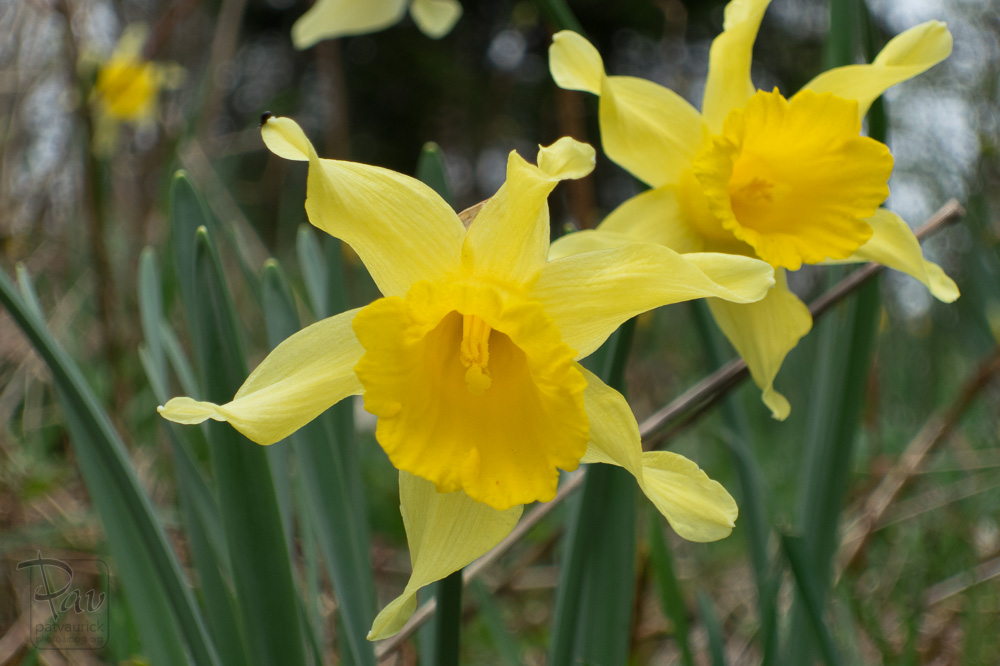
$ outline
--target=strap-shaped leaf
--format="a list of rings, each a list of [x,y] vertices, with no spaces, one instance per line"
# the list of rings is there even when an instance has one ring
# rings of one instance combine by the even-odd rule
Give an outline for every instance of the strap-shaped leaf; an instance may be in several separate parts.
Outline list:
[[[305,663],[304,641],[285,531],[273,476],[265,450],[241,435],[228,425],[214,422],[207,427],[214,474],[218,490],[220,513],[229,550],[234,584],[250,658],[260,665]],[[224,281],[218,256],[207,229],[202,227],[196,231],[194,239],[194,281],[197,286],[193,309],[189,314],[197,361],[204,384],[204,397],[215,401],[229,400],[248,374],[230,295]]]
[[[196,663],[215,664],[219,661],[195,601],[152,504],[139,483],[123,443],[77,367],[48,331],[35,303],[30,305],[17,291],[6,274],[0,270],[0,300],[49,367],[85,483],[106,531],[108,542],[144,648],[151,661],[166,664],[185,664],[188,653]],[[30,284],[24,283],[25,292],[32,294]]]

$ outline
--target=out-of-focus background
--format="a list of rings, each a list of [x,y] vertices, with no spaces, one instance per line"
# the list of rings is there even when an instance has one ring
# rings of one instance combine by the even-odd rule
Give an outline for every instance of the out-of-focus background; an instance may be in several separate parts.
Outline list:
[[[297,119],[322,156],[371,163],[412,175],[425,142],[441,146],[457,210],[490,197],[502,182],[509,150],[533,159],[536,148],[567,134],[599,145],[596,98],[555,88],[548,71],[547,49],[553,32],[542,3],[463,0],[464,14],[448,36],[431,41],[408,19],[381,32],[329,41],[300,52],[291,46],[290,27],[311,3],[299,0],[0,0],[0,264],[10,275],[20,262],[33,277],[49,328],[77,361],[123,437],[141,481],[161,513],[184,563],[188,546],[176,520],[177,492],[152,390],[135,351],[141,340],[136,278],[142,247],[156,247],[168,264],[167,192],[174,172],[185,169],[250,266],[277,256],[297,285],[296,237],[304,218],[305,167],[278,159],[264,149],[257,126],[264,111]],[[962,203],[968,215],[924,243],[925,253],[956,279],[963,297],[943,306],[909,277],[890,273],[881,280],[882,310],[842,520],[845,531],[884,487],[879,485],[938,414],[948,425],[882,512],[830,598],[841,643],[849,643],[865,663],[995,664],[1000,623],[1000,390],[992,375],[977,384],[976,373],[1000,338],[1000,8],[994,0],[869,0],[878,43],[926,19],[946,20],[956,45],[948,61],[887,93],[888,141],[896,163],[888,205],[916,227],[951,197]],[[27,660],[16,630],[25,606],[17,591],[13,564],[43,548],[65,554],[105,552],[103,532],[89,499],[45,366],[6,312],[0,312],[0,659]],[[604,57],[608,73],[639,76],[667,85],[699,107],[711,41],[721,30],[724,3],[671,0],[570,0],[568,5]],[[803,465],[819,341],[814,333],[789,357],[776,385],[793,401],[792,417],[783,425],[770,420],[752,384],[737,393],[748,415],[773,525],[799,525]],[[475,616],[462,648],[470,663],[497,663],[496,625],[514,638],[519,661],[543,663],[557,577],[558,525],[533,536],[533,549],[495,595],[499,626]],[[706,546],[671,541],[677,572],[692,608],[696,589],[713,598],[732,663],[756,663],[755,593],[741,525],[730,539]],[[688,307],[676,306],[640,318],[629,374],[629,400],[640,420],[713,370]],[[127,25],[146,25],[145,58],[181,68],[150,123],[116,126],[111,145],[97,150],[98,120],[89,101],[99,63],[108,58]],[[823,0],[774,0],[754,48],[753,83],[791,94],[823,68],[830,9]],[[392,470],[369,434],[360,449],[373,535],[373,561],[382,604],[400,590],[408,568]],[[593,176],[560,186],[551,201],[554,230],[591,227],[642,186],[600,153]],[[675,624],[663,616],[647,565],[648,550],[641,545],[630,651],[637,664],[676,657]],[[736,486],[719,414],[711,413],[672,444],[732,489]],[[253,362],[265,353],[263,328],[244,288],[233,285]],[[345,251],[348,305],[359,307],[378,295],[362,266]],[[118,652],[36,653],[44,663],[90,663],[142,655],[121,645]],[[807,300],[828,285],[825,272],[804,269],[792,284]],[[708,663],[706,628],[695,621],[691,635],[699,663]],[[326,618],[336,606],[328,581],[323,583]],[[787,590],[778,596],[779,614],[791,604]],[[323,654],[337,654],[330,634]],[[360,428],[372,426],[357,409]]]

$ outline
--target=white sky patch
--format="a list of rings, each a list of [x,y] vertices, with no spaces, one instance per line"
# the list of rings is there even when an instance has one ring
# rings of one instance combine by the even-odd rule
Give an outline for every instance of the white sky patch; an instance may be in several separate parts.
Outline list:
[[[794,32],[806,36],[821,38],[826,34],[829,28],[829,10],[826,2],[820,2],[800,0],[774,0],[769,7],[764,20],[774,20],[790,32]]]
[[[947,3],[937,0],[869,0],[868,4],[871,12],[885,20],[892,32],[901,32],[919,23],[930,20],[941,19],[943,15],[947,13]]]
[[[980,144],[976,126],[974,110],[966,99],[937,89],[915,90],[893,89],[886,96],[891,119],[889,140],[895,161],[895,173],[918,172],[933,174],[938,184],[952,191],[951,196],[961,197],[965,190],[967,179],[971,177],[978,164]]]

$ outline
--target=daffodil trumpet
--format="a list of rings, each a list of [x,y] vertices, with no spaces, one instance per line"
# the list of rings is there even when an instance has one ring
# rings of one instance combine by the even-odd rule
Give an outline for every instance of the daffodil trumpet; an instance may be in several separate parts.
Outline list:
[[[791,410],[788,400],[774,389],[774,380],[786,355],[813,326],[808,309],[788,288],[785,271],[799,269],[801,265],[874,261],[904,272],[923,282],[935,297],[948,303],[960,295],[954,282],[937,265],[925,259],[913,233],[900,217],[881,206],[889,195],[887,183],[894,164],[887,146],[861,134],[861,120],[874,100],[888,88],[925,71],[948,56],[953,40],[944,23],[930,20],[893,38],[871,64],[842,67],[822,73],[787,100],[778,90],[756,90],[750,78],[751,52],[768,0],[732,0],[725,9],[724,32],[715,39],[710,50],[709,71],[700,112],[673,91],[640,78],[607,75],[599,52],[583,37],[567,30],[556,34],[550,49],[550,70],[557,85],[598,95],[602,142],[606,155],[652,188],[624,202],[594,230],[567,235],[552,245],[552,258],[639,241],[660,243],[681,253],[705,251],[760,258],[775,267],[776,285],[763,300],[748,305],[712,298],[708,302],[716,322],[745,361],[775,419],[785,419]]]
[[[401,507],[414,570],[405,591],[376,617],[370,638],[395,634],[415,609],[417,589],[463,567],[492,548],[515,526],[524,504],[554,498],[560,470],[574,471],[580,462],[602,462],[626,468],[680,536],[695,541],[712,541],[730,534],[738,509],[727,491],[686,458],[670,452],[642,452],[637,424],[624,398],[578,364],[627,319],[663,304],[705,297],[745,303],[760,299],[773,284],[773,268],[756,258],[712,253],[681,255],[658,244],[634,243],[549,261],[548,195],[560,180],[582,178],[594,168],[594,150],[567,137],[539,150],[536,167],[511,151],[505,185],[478,210],[468,227],[432,189],[415,179],[378,167],[319,158],[299,126],[290,119],[269,117],[261,128],[265,143],[276,156],[309,163],[306,208],[311,223],[349,244],[362,259],[384,297],[365,306],[315,323],[284,341],[254,370],[231,402],[222,406],[185,397],[172,399],[158,409],[165,418],[185,424],[225,420],[253,441],[269,445],[284,438],[343,398],[363,394],[365,409],[378,417],[375,437],[399,472]]]

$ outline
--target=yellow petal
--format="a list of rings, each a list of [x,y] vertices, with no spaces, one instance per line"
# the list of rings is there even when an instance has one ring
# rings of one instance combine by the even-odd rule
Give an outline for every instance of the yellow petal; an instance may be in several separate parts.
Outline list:
[[[599,53],[586,39],[577,33],[568,30],[564,30],[555,34],[549,49],[550,70],[554,80],[559,87],[570,90],[577,90],[600,94],[602,80],[604,76],[603,62]]]
[[[559,470],[575,470],[586,447],[588,425],[583,403],[584,381],[573,360],[575,352],[561,340],[559,332],[538,304],[507,297],[493,286],[417,283],[405,298],[382,298],[362,310],[355,320],[355,331],[366,352],[355,370],[365,389],[365,409],[378,417],[376,438],[396,467],[434,482],[441,493],[463,489],[471,498],[501,510],[526,502],[551,500],[556,492]]]
[[[279,344],[250,375],[231,402],[221,406],[184,397],[172,399],[157,409],[168,420],[186,424],[200,423],[209,418],[219,421],[227,421],[248,438],[262,445],[272,444],[286,437],[347,396],[359,394],[363,389],[353,370],[364,351],[352,332],[351,323],[358,310],[352,310],[316,323],[300,331]]]
[[[161,86],[157,68],[153,63],[136,58],[115,56],[100,68],[92,93],[92,99],[98,103],[107,115],[120,121],[137,122],[151,119],[155,114],[159,91]]]
[[[709,299],[708,303],[718,325],[740,355],[744,359],[755,382],[763,391],[762,400],[770,409],[775,419],[784,420],[791,410],[787,399],[773,389],[773,383],[785,357],[811,328],[812,320],[808,308],[788,289],[784,270],[779,270],[775,272],[776,284],[764,299],[752,304],[738,305],[717,299]]]
[[[590,355],[622,323],[633,316],[662,305],[711,296],[744,303],[761,299],[773,283],[773,270],[764,263],[748,257],[709,253],[681,255],[663,246],[643,243],[632,243],[624,246],[573,255],[549,262],[530,294],[541,301],[547,315],[554,320],[565,342],[578,351],[577,359]]]
[[[678,535],[690,541],[699,542],[717,541],[728,536],[734,527],[738,514],[738,507],[735,501],[722,485],[713,480],[692,461],[676,453],[661,451],[643,453],[645,493],[668,521]]]
[[[140,58],[149,34],[148,26],[141,22],[131,23],[125,27],[113,51],[112,58],[119,57],[134,59]]]
[[[691,541],[704,542],[719,540],[731,534],[738,511],[735,501],[719,483],[710,479],[695,463],[677,454],[668,452],[642,452],[639,431],[634,417],[625,399],[589,371],[584,370],[588,385],[585,395],[585,404],[591,423],[591,438],[583,462],[613,464],[623,467],[635,476],[641,488],[680,536]]]
[[[549,223],[547,197],[560,180],[580,178],[588,174],[594,166],[594,149],[590,146],[566,137],[539,151],[538,168],[528,163],[513,151],[509,154],[506,183],[486,204],[470,225],[462,252],[462,260],[468,272],[483,278],[511,285],[529,284],[537,278],[547,256],[549,241]]]
[[[596,231],[587,230],[566,235],[553,242],[548,256],[552,260],[585,251],[619,246],[631,242],[651,242],[661,244],[680,253],[715,252],[755,256],[753,248],[739,240],[716,219],[709,209],[701,185],[689,169],[681,177],[681,182],[645,191],[621,204],[599,225]]]
[[[859,117],[864,117],[873,102],[886,90],[896,84],[916,76],[948,57],[952,49],[952,37],[945,24],[939,21],[928,21],[903,32],[888,43],[871,64],[842,66],[822,73],[807,84],[804,88],[820,92],[830,92],[840,97],[859,101]]]
[[[310,161],[315,154],[314,148],[299,125],[291,118],[265,116],[261,129],[261,135],[265,144],[271,152],[285,159],[296,161]]]
[[[649,81],[631,77],[606,77],[599,53],[586,39],[574,32],[563,31],[556,34],[550,47],[550,68],[554,81],[562,88],[590,92],[601,96],[599,111],[603,145],[606,153],[614,161],[653,187],[675,181],[699,151],[707,135],[699,114],[689,103],[672,91]]]
[[[322,40],[344,36],[364,34],[381,30],[398,22],[405,12],[406,0],[319,0],[293,24],[291,33],[293,44],[298,49],[305,49]]]
[[[603,79],[599,109],[599,117],[603,146],[609,158],[652,187],[678,182],[683,171],[688,168],[708,138],[707,129],[697,111],[683,98],[667,88],[646,80],[630,77],[613,76]]]
[[[368,636],[369,640],[388,638],[399,631],[416,609],[416,594],[419,589],[464,567],[486,553],[502,540],[515,527],[524,507],[518,506],[502,511],[497,511],[484,504],[473,501],[461,491],[444,494],[438,493],[432,483],[402,471],[399,476],[401,511],[410,551],[412,574],[402,594],[384,608],[377,616]]]
[[[616,233],[599,230],[588,229],[567,234],[554,241],[550,247],[548,258],[550,262],[580,253],[615,248],[637,242],[633,238],[620,233]]]
[[[756,93],[742,109],[734,110],[726,120],[723,131],[697,159],[693,168],[714,216],[739,239],[752,246],[759,257],[770,264],[796,270],[804,263],[817,263],[827,258],[840,259],[848,257],[870,237],[871,229],[864,220],[875,212],[888,195],[887,183],[894,163],[886,145],[861,135],[856,103],[829,94],[803,91],[787,101],[776,91]]]
[[[262,135],[269,149],[287,159],[309,159],[306,211],[312,224],[347,243],[358,253],[383,295],[403,295],[414,282],[425,279],[435,279],[460,271],[461,245],[466,230],[457,215],[431,188],[417,180],[383,168],[342,161],[319,159],[311,144],[294,121],[284,118],[268,118],[263,126]]]
[[[151,122],[155,117],[159,92],[168,83],[167,74],[180,68],[175,65],[159,65],[145,59],[142,52],[148,37],[148,29],[144,23],[132,23],[125,28],[111,56],[100,66],[91,95],[91,101],[96,103],[101,114],[113,120],[137,123]]]
[[[669,185],[646,191],[626,201],[613,211],[599,226],[600,230],[629,236],[635,240],[662,244],[679,253],[698,252],[704,250],[704,243],[697,231],[689,222],[689,215],[683,203],[683,195],[678,185]]]
[[[564,180],[579,179],[587,176],[593,171],[595,164],[595,151],[591,145],[577,141],[570,137],[562,137],[550,146],[540,146],[537,158],[538,169],[549,177],[560,181]]]
[[[915,278],[927,286],[932,295],[944,302],[949,303],[955,301],[959,296],[958,286],[944,272],[938,265],[923,258],[919,242],[906,222],[893,212],[883,208],[878,210],[868,221],[874,232],[870,240],[849,258],[839,262],[824,262],[829,263],[875,262],[905,273]]]
[[[762,17],[771,0],[732,0],[725,9],[724,32],[713,41],[710,51],[709,70],[702,105],[702,114],[710,131],[714,134],[720,132],[724,120],[732,109],[742,107],[755,91],[750,75],[752,51]]]
[[[449,33],[462,14],[462,5],[456,0],[413,0],[410,9],[411,16],[419,29],[426,35],[434,39],[438,39]]]

